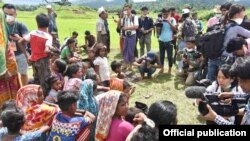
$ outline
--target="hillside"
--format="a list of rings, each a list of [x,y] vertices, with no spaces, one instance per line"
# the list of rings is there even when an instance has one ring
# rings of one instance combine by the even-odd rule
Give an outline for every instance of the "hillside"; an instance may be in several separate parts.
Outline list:
[[[240,3],[246,6],[249,5],[250,5],[250,1],[248,0],[156,0],[156,2],[145,2],[135,3],[133,4],[137,7],[138,6],[146,5],[150,7],[154,6],[160,8],[158,7],[170,6],[168,5],[179,7],[184,5],[185,4],[189,4],[196,8],[197,9],[209,9],[215,5],[217,4],[221,4],[227,1],[235,2]],[[83,0],[85,1],[79,0],[77,0],[73,2],[81,5],[85,5],[96,8],[101,6],[110,7],[119,6],[123,4],[124,4],[124,0]],[[142,1],[144,0],[130,0],[130,2],[133,2]]]

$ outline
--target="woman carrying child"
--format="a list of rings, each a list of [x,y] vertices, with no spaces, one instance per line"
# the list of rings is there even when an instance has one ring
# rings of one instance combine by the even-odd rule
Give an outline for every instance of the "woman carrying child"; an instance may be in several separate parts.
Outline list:
[[[28,85],[24,87],[23,87],[17,92],[16,103],[17,107],[23,110],[25,114],[25,118],[26,120],[23,127],[22,126],[22,130],[27,131],[33,130],[39,128],[44,125],[48,124],[52,119],[55,114],[59,111],[59,108],[56,106],[52,104],[46,103],[44,100],[44,93],[40,85]]]

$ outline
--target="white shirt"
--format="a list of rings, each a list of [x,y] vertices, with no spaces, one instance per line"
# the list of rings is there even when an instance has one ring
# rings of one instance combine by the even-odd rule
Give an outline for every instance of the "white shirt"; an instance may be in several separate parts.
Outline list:
[[[110,80],[110,76],[109,67],[108,61],[106,57],[102,57],[98,56],[94,61],[94,65],[97,66],[99,66],[99,73],[101,81],[101,82],[105,81]]]
[[[97,34],[99,32],[101,32],[102,35],[107,34],[107,32],[105,28],[104,20],[103,19],[99,17],[99,18],[96,25],[96,30]]]
[[[223,92],[220,86],[219,87],[216,81],[215,81],[211,84],[213,85],[211,85],[208,87],[207,87],[206,91],[209,92],[214,93],[212,92],[216,93],[220,93]],[[244,93],[241,87],[239,85],[238,87],[234,87],[231,91],[232,92],[235,94],[243,94]]]
[[[127,17],[127,16],[121,19],[121,23],[123,27],[126,27],[139,26],[139,20],[137,16],[133,15],[129,16],[131,17]],[[136,34],[136,30],[129,30],[131,31],[131,35],[132,35]],[[131,18],[134,17],[134,19]],[[124,20],[126,21],[123,21]]]
[[[212,84],[212,85],[209,86],[206,90],[207,92],[222,93],[223,92],[220,86],[219,87],[217,83],[215,80]],[[239,86],[235,87],[230,91],[234,93],[232,94],[244,94],[244,93],[241,87]],[[235,120],[235,116],[232,116],[228,118],[229,121],[234,122]]]

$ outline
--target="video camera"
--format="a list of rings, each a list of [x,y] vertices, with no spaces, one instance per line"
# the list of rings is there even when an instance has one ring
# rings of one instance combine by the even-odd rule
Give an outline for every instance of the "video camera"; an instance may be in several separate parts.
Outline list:
[[[158,27],[162,28],[163,26],[163,22],[167,22],[167,20],[159,19],[161,20],[158,20],[155,24],[156,27]]]
[[[193,53],[193,58],[196,59],[200,58],[202,55],[199,51],[195,50],[193,52],[189,52],[190,53]],[[184,51],[182,50],[178,52],[180,53],[178,54],[183,55],[183,56],[186,60],[188,57],[188,53],[187,51]]]
[[[208,114],[209,111],[208,110],[206,106],[208,103],[214,111],[219,115],[224,116],[235,116],[239,112],[239,108],[244,105],[247,104],[248,99],[246,98],[233,98],[231,99],[231,103],[228,104],[222,103],[220,98],[219,98],[217,93],[213,93],[207,92],[205,87],[195,86],[191,87],[190,87],[185,90],[185,95],[189,98],[199,98],[202,100],[199,104],[198,109],[201,114],[204,115]]]

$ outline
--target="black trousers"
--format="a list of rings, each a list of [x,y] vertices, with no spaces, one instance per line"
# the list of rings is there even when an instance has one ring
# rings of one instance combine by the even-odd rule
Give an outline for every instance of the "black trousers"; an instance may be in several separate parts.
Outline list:
[[[173,65],[173,46],[172,41],[166,42],[159,41],[159,45],[160,57],[160,61],[162,65],[163,66],[164,66],[165,52],[167,52],[167,56],[170,69]]]

